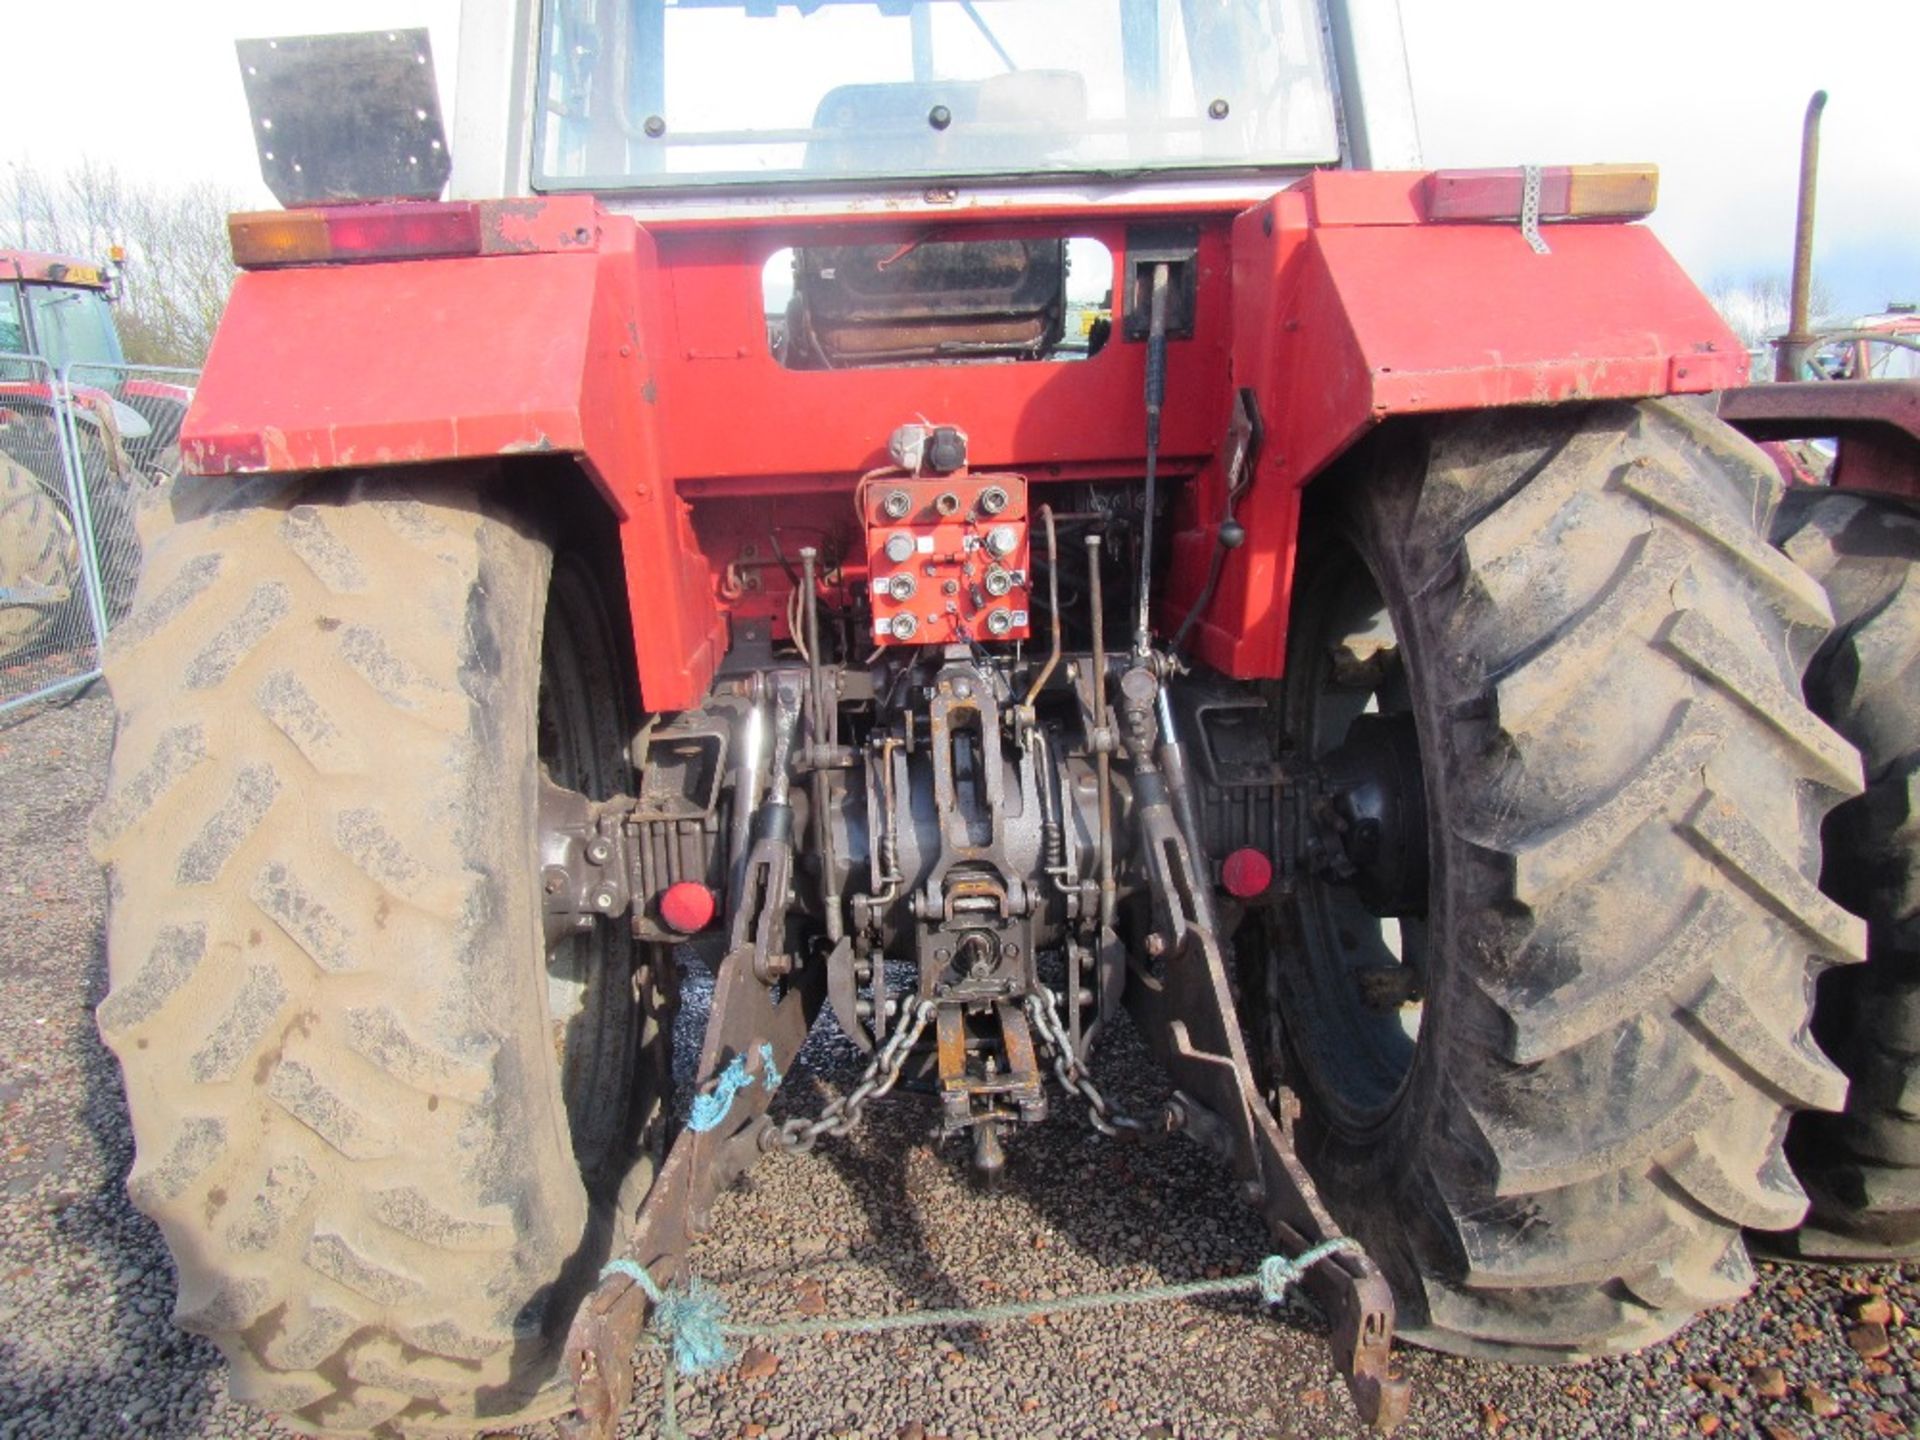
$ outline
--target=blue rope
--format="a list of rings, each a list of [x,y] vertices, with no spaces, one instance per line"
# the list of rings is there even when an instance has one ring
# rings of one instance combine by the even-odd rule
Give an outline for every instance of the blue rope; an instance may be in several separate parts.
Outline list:
[[[754,1084],[754,1077],[747,1071],[745,1055],[736,1055],[717,1079],[712,1091],[696,1095],[690,1109],[688,1125],[691,1130],[704,1133],[717,1128],[726,1118],[738,1093]],[[769,1092],[777,1088],[782,1078],[775,1062],[772,1046],[764,1042],[758,1046],[765,1086]]]
[[[1359,1253],[1358,1244],[1345,1237],[1338,1237],[1310,1248],[1298,1257],[1290,1258],[1276,1254],[1264,1257],[1256,1274],[1262,1300],[1268,1304],[1280,1304],[1288,1291],[1312,1266],[1333,1253],[1344,1251]]]
[[[972,1308],[914,1311],[872,1317],[745,1324],[727,1320],[726,1302],[716,1291],[696,1280],[684,1291],[662,1290],[644,1268],[631,1260],[613,1260],[602,1270],[602,1278],[619,1273],[634,1279],[655,1306],[648,1323],[657,1343],[668,1347],[680,1375],[693,1376],[729,1364],[736,1353],[728,1339],[772,1339],[998,1323],[1044,1315],[1180,1300],[1257,1290],[1266,1304],[1279,1303],[1309,1268],[1337,1252],[1359,1253],[1357,1242],[1343,1236],[1315,1245],[1296,1258],[1268,1255],[1253,1274]]]
[[[730,1345],[722,1327],[729,1310],[720,1294],[699,1280],[691,1281],[684,1291],[662,1290],[645,1267],[632,1260],[620,1259],[608,1263],[601,1272],[601,1279],[617,1274],[632,1278],[654,1306],[648,1326],[671,1351],[680,1374],[691,1376],[724,1367],[735,1359],[738,1351]]]
[[[602,1268],[601,1280],[620,1274],[635,1282],[653,1305],[648,1324],[652,1343],[666,1351],[668,1361],[663,1378],[663,1434],[678,1438],[675,1375],[693,1377],[731,1364],[739,1353],[733,1339],[772,1339],[1000,1323],[1045,1315],[1188,1299],[1256,1290],[1266,1304],[1278,1303],[1309,1268],[1337,1252],[1360,1252],[1357,1243],[1343,1236],[1315,1245],[1297,1257],[1267,1255],[1253,1274],[983,1307],[917,1311],[854,1319],[818,1319],[758,1324],[730,1322],[725,1298],[705,1283],[694,1279],[683,1289],[662,1289],[645,1267],[632,1259],[613,1259]],[[698,1133],[714,1130],[726,1119],[738,1094],[755,1083],[743,1055],[737,1055],[716,1079],[712,1091],[696,1095],[689,1114],[688,1127]],[[757,1046],[764,1086],[771,1093],[782,1081],[770,1043]]]

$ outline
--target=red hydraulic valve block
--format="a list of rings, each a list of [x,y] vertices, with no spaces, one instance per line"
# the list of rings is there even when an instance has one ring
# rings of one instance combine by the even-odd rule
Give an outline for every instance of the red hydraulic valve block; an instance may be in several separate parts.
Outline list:
[[[881,644],[940,645],[961,642],[988,643],[1024,639],[1029,635],[1029,538],[1026,479],[1014,474],[973,474],[962,468],[937,476],[876,474],[863,483],[860,502],[866,533],[875,641]]]

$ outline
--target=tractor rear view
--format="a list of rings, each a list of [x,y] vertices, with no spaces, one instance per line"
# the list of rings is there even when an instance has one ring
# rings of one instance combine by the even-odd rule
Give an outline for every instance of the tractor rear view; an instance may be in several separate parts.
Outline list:
[[[1321,1305],[1359,1413],[1384,1430],[1407,1411],[1391,1339],[1512,1361],[1565,1362],[1653,1343],[1751,1282],[1743,1230],[1794,1232],[1809,1202],[1784,1141],[1796,1112],[1841,1112],[1860,1061],[1824,973],[1863,975],[1911,1019],[1914,979],[1821,878],[1907,873],[1904,789],[1862,772],[1856,690],[1910,694],[1911,627],[1848,671],[1817,545],[1774,542],[1779,475],[1706,399],[1745,377],[1743,349],[1644,227],[1655,182],[1642,167],[1395,171],[1414,158],[1398,28],[1340,0],[642,4],[471,9],[462,33],[461,131],[440,135],[424,36],[408,32],[242,44],[264,171],[287,210],[233,219],[239,280],[182,437],[186,465],[108,669],[121,721],[95,844],[112,871],[111,988],[98,1019],[123,1065],[139,1153],[129,1182],[180,1266],[179,1322],[220,1342],[240,1394],[315,1432],[464,1431],[565,1412],[573,1434],[606,1436],[632,1393],[634,1345],[718,1193],[768,1151],[834,1144],[903,1081],[931,1090],[955,1158],[991,1184],[1024,1126],[1063,1104],[1118,1141],[1152,1132],[1215,1151]],[[813,1025],[833,1023],[871,1058],[858,1085],[820,1113],[773,1102]],[[1120,1114],[1087,1074],[1102,1038],[1130,1023],[1161,1060],[1167,1099],[1150,1114]],[[713,973],[692,1093],[671,1093],[680,966]],[[1876,1048],[1878,1101],[1911,1146],[1913,1059]],[[1869,778],[1889,824],[1844,827]],[[1822,1179],[1844,1217],[1880,1202]]]

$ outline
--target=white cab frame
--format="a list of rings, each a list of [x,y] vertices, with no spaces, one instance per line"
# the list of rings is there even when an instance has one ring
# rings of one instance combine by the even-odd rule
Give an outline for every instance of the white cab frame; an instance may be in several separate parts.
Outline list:
[[[754,213],[807,216],[885,209],[893,213],[943,213],[1005,206],[1057,204],[1119,206],[1179,196],[1258,199],[1301,172],[1296,168],[1246,176],[1169,176],[1161,180],[1087,181],[1034,184],[966,180],[946,187],[920,179],[894,187],[879,183],[845,191],[802,189],[611,192],[600,197],[610,208],[641,216],[697,217]],[[542,0],[468,0],[462,5],[452,144],[451,196],[467,200],[530,195]],[[1334,74],[1343,166],[1368,169],[1418,169],[1422,160],[1398,0],[1318,0]]]

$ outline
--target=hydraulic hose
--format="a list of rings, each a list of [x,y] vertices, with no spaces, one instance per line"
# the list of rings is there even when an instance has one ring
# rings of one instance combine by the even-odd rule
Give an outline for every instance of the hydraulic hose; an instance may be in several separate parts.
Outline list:
[[[1157,470],[1167,365],[1167,319],[1170,267],[1164,263],[1155,264],[1151,286],[1145,384],[1146,440],[1144,471],[1144,500],[1137,612],[1134,645],[1137,656],[1145,658],[1151,651],[1150,611],[1155,510],[1157,505]]]

